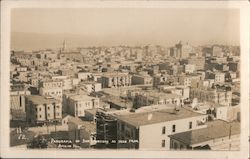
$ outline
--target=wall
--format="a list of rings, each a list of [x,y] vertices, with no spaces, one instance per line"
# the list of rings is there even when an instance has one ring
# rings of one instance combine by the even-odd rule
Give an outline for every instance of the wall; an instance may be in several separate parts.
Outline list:
[[[170,148],[170,138],[167,136],[169,135],[182,132],[186,132],[185,131],[197,129],[203,127],[201,126],[197,126],[196,121],[206,117],[204,116],[200,116],[196,117],[188,118],[172,121],[164,122],[150,125],[140,126],[139,141],[139,149],[158,149],[169,150]],[[165,146],[163,149],[161,146],[162,140],[166,140]],[[176,124],[176,130],[173,134],[172,129],[172,125]],[[164,134],[162,134],[162,129],[165,125],[166,129],[166,133]],[[192,129],[189,129],[189,122],[192,122]]]

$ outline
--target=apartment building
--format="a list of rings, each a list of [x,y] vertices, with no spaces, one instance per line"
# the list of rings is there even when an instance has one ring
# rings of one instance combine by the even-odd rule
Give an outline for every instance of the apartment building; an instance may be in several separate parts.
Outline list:
[[[118,72],[116,73],[105,73],[102,77],[101,82],[102,80],[102,87],[104,88],[108,88],[121,87],[130,86],[131,84],[131,75],[130,75],[127,73],[122,73]]]
[[[85,115],[85,110],[96,108],[99,108],[100,106],[99,98],[92,97],[87,95],[73,95],[68,97],[68,113],[76,117],[84,117]]]
[[[214,79],[214,82],[217,83],[224,83],[225,81],[225,73],[221,72],[206,72],[206,79]]]
[[[142,91],[137,94],[134,99],[134,105],[137,107],[153,105],[158,104],[175,104],[179,106],[183,105],[184,99],[184,97],[176,94],[174,93],[170,93],[160,92],[156,90],[152,90],[148,91]]]
[[[50,96],[56,99],[61,100],[62,100],[62,92],[63,82],[60,80],[45,80],[47,81],[43,81],[40,83],[39,90],[39,94],[43,96]]]
[[[89,93],[94,92],[98,92],[102,90],[102,86],[101,83],[100,83],[93,81],[86,81],[82,82],[79,84],[80,88],[81,88],[87,92]]]
[[[110,117],[104,119],[110,122],[108,126],[114,129],[111,132],[107,131],[106,132],[102,131],[97,126],[97,134],[101,134],[111,138],[107,138],[108,141],[116,140],[116,147],[119,148],[137,149],[144,150],[170,150],[170,138],[167,136],[174,134],[187,131],[189,130],[193,130],[206,127],[207,126],[203,124],[206,120],[206,115],[199,114],[182,108],[178,110],[164,107],[164,109],[155,107],[151,109],[140,110],[141,108],[133,112],[126,111],[126,110],[118,112],[110,113]],[[101,117],[99,120],[103,121]],[[112,132],[114,134],[108,134]],[[106,124],[102,125],[102,127]]]
[[[29,95],[25,97],[27,98],[26,99],[25,103],[26,107],[27,120],[30,124],[34,124],[34,125],[38,124],[42,124],[48,122],[56,120],[61,120],[62,118],[62,105],[60,101],[50,97],[46,97],[38,95]]]
[[[153,78],[149,75],[146,73],[142,74],[142,73],[140,74],[136,74],[132,76],[132,85],[153,85]]]
[[[196,98],[199,100],[197,101],[203,102],[207,101],[208,102],[212,102],[217,103],[223,105],[231,106],[232,102],[232,91],[230,90],[217,89],[207,88],[191,88],[190,93],[190,98]]]

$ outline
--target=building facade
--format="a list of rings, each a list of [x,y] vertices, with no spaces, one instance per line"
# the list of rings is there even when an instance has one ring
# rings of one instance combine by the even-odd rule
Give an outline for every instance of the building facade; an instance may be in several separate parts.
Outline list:
[[[90,109],[97,108],[101,107],[100,106],[99,98],[97,98],[85,95],[74,95],[69,97],[68,98],[68,110],[70,114],[76,117],[84,117],[85,115],[85,110]]]
[[[45,98],[47,97],[36,95],[30,95],[26,97],[26,106],[27,120],[31,125],[41,124],[57,120],[61,120],[62,118],[62,106],[61,102],[50,97]]]

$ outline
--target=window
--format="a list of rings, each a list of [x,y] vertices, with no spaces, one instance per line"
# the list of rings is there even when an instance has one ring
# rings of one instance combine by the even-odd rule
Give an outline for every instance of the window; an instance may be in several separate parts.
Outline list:
[[[50,114],[48,112],[48,117],[50,117]]]
[[[162,147],[165,147],[165,140],[162,140]]]
[[[49,105],[48,107],[47,107],[49,111],[50,109]]]
[[[41,116],[40,114],[39,118],[43,117]]]
[[[166,127],[164,127],[166,126],[162,127],[162,134],[165,134],[166,132]]]
[[[174,149],[177,149],[178,147],[178,145],[175,141],[174,143]]]
[[[22,107],[22,96],[20,96],[20,107]]]
[[[176,125],[172,125],[172,132],[175,132],[176,130]]]
[[[189,129],[192,129],[192,122],[189,122]]]
[[[122,122],[121,127],[122,131],[124,131],[125,130],[125,126]]]
[[[180,148],[181,150],[185,148],[184,147],[183,145],[180,145]]]
[[[39,111],[41,111],[41,108],[39,108]]]

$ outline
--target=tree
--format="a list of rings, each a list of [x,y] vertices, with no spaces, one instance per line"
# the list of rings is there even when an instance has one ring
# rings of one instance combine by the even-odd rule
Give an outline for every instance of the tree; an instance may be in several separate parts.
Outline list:
[[[38,136],[34,138],[33,139],[28,145],[27,148],[38,148],[43,149],[48,147],[48,143],[46,139],[42,136],[38,135],[40,136]]]

